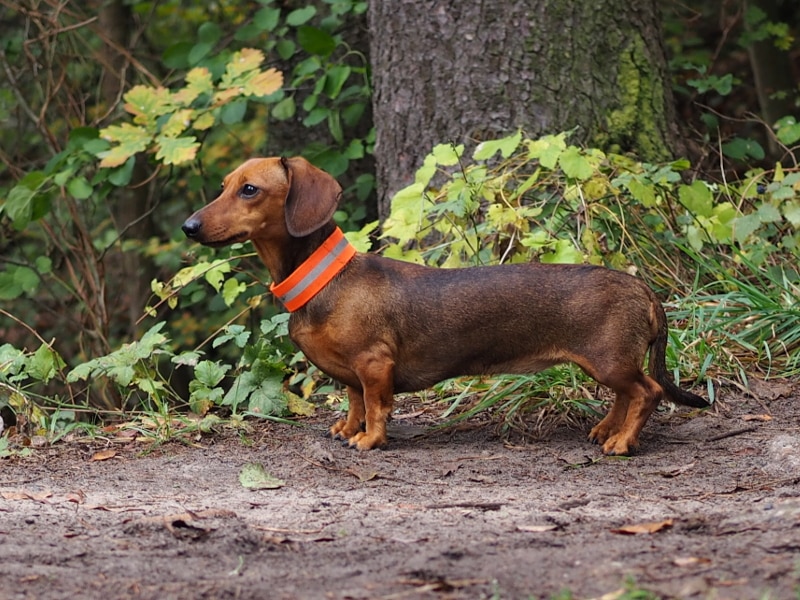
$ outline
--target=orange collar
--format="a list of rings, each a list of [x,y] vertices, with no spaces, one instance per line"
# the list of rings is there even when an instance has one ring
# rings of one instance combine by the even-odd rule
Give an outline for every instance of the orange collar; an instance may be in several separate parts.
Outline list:
[[[301,308],[329,283],[347,264],[355,256],[356,250],[346,239],[341,229],[337,227],[334,231],[310,257],[306,260],[290,275],[277,285],[273,282],[270,286],[270,291],[279,298],[289,312],[294,312]]]

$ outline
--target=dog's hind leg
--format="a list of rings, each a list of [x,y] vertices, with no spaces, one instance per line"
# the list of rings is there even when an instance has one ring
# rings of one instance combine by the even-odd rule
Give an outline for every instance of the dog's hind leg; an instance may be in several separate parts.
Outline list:
[[[595,426],[591,430],[588,437],[592,443],[602,445],[613,436],[622,430],[628,411],[630,402],[630,398],[627,394],[617,393],[614,401],[607,415]]]
[[[603,444],[603,453],[607,455],[628,455],[639,446],[639,434],[650,416],[656,409],[663,395],[663,390],[660,385],[641,371],[638,378],[622,387],[612,387],[617,395],[615,406],[606,418],[591,431],[594,432],[605,423],[616,407],[616,403],[621,401],[626,405],[627,409],[624,419],[620,424],[620,413],[615,414],[613,424],[615,428],[602,429],[603,434],[607,436]]]

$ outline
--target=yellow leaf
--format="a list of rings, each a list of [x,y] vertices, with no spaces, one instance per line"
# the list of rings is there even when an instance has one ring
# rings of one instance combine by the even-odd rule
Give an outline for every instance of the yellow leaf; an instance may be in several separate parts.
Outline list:
[[[223,82],[227,77],[234,78],[244,73],[257,69],[264,59],[264,54],[259,50],[251,48],[245,48],[240,51],[234,53],[227,67]]]
[[[297,395],[287,391],[286,396],[287,396],[288,408],[293,414],[301,416],[312,416],[315,412],[315,406],[311,403],[301,398]]]
[[[611,531],[614,533],[627,534],[641,534],[639,533],[651,534],[670,528],[673,524],[673,519],[668,519],[658,522],[650,522],[632,525],[627,525]]]
[[[172,114],[164,125],[161,131],[161,135],[168,137],[177,137],[187,129],[192,123],[192,118],[194,111],[190,109],[182,109]]]
[[[172,95],[173,102],[185,106],[191,104],[196,98],[205,93],[211,93],[213,90],[213,83],[210,72],[207,68],[201,67],[197,67],[188,72],[186,79],[187,85],[182,89],[175,92]]]
[[[155,88],[142,85],[137,85],[127,92],[124,97],[125,102],[124,109],[129,113],[134,115],[134,122],[141,125],[154,126],[157,117],[170,111],[172,107],[169,101],[170,93],[166,88],[161,87]]]
[[[207,112],[202,114],[194,121],[193,126],[194,130],[202,131],[206,130],[212,127],[215,122],[215,118],[211,112]]]
[[[131,156],[146,149],[152,140],[151,134],[145,129],[128,123],[120,125],[112,125],[100,131],[100,136],[105,139],[120,144],[107,151],[97,154],[101,159],[100,167],[115,167],[124,164]]]
[[[99,451],[92,455],[90,461],[104,461],[112,458],[116,456],[117,452],[111,449]]]
[[[259,96],[265,96],[271,94],[280,89],[283,83],[283,76],[281,72],[271,68],[264,72],[260,73],[247,83],[244,90],[250,95]]]

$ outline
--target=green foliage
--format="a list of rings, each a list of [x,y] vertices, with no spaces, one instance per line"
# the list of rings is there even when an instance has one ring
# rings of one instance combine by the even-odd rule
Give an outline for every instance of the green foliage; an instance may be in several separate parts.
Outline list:
[[[366,9],[366,2],[333,0],[294,10],[264,0],[254,13],[230,2],[224,6],[187,7],[176,0],[161,3],[139,2],[129,5],[138,18],[136,39],[148,38],[147,56],[161,52],[161,64],[143,64],[134,50],[129,58],[132,87],[122,92],[118,115],[98,101],[74,115],[55,115],[38,123],[56,148],[48,160],[16,166],[17,181],[0,183],[0,249],[0,299],[14,301],[12,321],[37,323],[39,313],[68,315],[45,333],[69,360],[54,385],[67,397],[110,408],[143,408],[157,411],[159,422],[168,427],[170,410],[187,406],[199,415],[215,408],[234,414],[287,415],[313,412],[306,400],[320,378],[292,354],[250,274],[250,255],[237,246],[211,256],[211,250],[193,247],[192,266],[179,270],[187,247],[177,227],[209,182],[214,188],[232,162],[256,153],[268,140],[269,125],[299,120],[313,142],[280,151],[301,154],[338,175],[371,152],[375,137],[367,121],[370,93],[366,58],[348,45],[342,32]],[[356,199],[336,219],[349,228],[357,227],[375,183],[372,174],[361,174],[347,193]],[[64,65],[48,64],[51,79],[95,80],[111,77],[98,69],[109,62],[66,61]],[[21,356],[5,373],[38,389],[44,384],[35,355],[13,348]],[[146,325],[124,326],[142,276],[154,295],[146,310]],[[27,40],[17,27],[0,35],[4,61],[19,59],[23,42],[35,47],[42,40]],[[60,14],[53,16],[53,26],[63,26],[64,35],[52,38],[67,47],[73,35],[97,41],[80,23]],[[187,396],[175,390],[171,381],[176,369],[194,369]],[[25,97],[21,79],[12,82],[17,93],[0,97],[0,103]],[[80,102],[44,102],[41,114],[55,106],[80,106]],[[251,329],[240,330],[248,320],[261,339],[244,340]],[[138,214],[124,207],[135,199],[144,201]],[[178,275],[167,283],[151,277],[177,271]],[[204,319],[191,318],[194,306],[202,306]],[[111,123],[88,119],[100,114],[114,118]],[[0,118],[18,118],[18,113],[0,110]],[[204,328],[218,332],[203,343]],[[286,75],[269,65],[279,60]],[[288,384],[301,395],[287,392]],[[241,356],[234,367],[228,361]]]
[[[260,50],[246,48],[232,54],[221,76],[215,79],[207,67],[196,67],[187,73],[184,87],[173,90],[142,85],[136,86],[125,94],[125,110],[133,116],[133,122],[110,126],[100,131],[100,137],[114,144],[108,149],[97,152],[100,167],[111,168],[122,166],[136,154],[150,150],[165,165],[180,165],[194,160],[200,145],[195,136],[188,133],[205,131],[215,125],[218,118],[229,124],[241,120],[246,100],[252,97],[266,97],[281,89],[283,75],[274,69],[262,70],[260,66],[265,57]]]
[[[698,382],[707,381],[709,397],[714,398],[713,378],[733,376],[746,382],[745,369],[764,368],[768,374],[795,372],[800,360],[800,323],[796,307],[800,298],[800,248],[797,229],[800,173],[777,166],[773,171],[753,170],[742,179],[721,185],[699,180],[685,182],[681,174],[689,165],[685,160],[656,165],[569,145],[567,133],[528,140],[519,133],[479,145],[468,159],[462,146],[437,145],[417,172],[414,183],[396,194],[383,229],[384,255],[443,267],[537,260],[544,262],[592,263],[637,272],[662,291],[686,298],[674,316],[682,327],[669,339],[668,360],[676,375],[694,373]],[[507,426],[513,426],[518,414],[546,406],[565,413],[590,412],[595,409],[591,381],[573,367],[563,367],[534,377],[473,379],[461,383],[447,414],[468,403],[477,390],[481,399],[459,415],[461,419],[491,408],[505,414]],[[451,383],[439,387],[440,393],[453,392]]]
[[[701,141],[713,162],[717,162],[716,149],[721,151],[723,164],[736,166],[757,164],[764,159],[788,159],[797,164],[794,145],[800,138],[800,129],[794,127],[795,117],[787,114],[774,122],[765,122],[769,117],[774,121],[775,110],[772,105],[788,112],[800,102],[797,86],[793,86],[789,76],[783,89],[776,89],[763,74],[782,68],[768,62],[776,55],[753,53],[754,45],[771,45],[778,54],[788,58],[797,50],[797,41],[794,35],[795,23],[771,20],[757,2],[730,5],[706,5],[698,11],[687,7],[675,8],[676,14],[666,18],[667,41],[671,48],[671,68],[676,77],[674,88],[682,96],[694,102],[700,113],[697,127],[703,137]],[[717,23],[722,24],[721,38],[715,48],[709,48],[701,38]],[[758,93],[759,107],[744,109],[742,98],[751,94],[754,87]],[[744,76],[749,70],[752,74],[752,81]],[[743,60],[748,62],[743,69],[740,64]]]

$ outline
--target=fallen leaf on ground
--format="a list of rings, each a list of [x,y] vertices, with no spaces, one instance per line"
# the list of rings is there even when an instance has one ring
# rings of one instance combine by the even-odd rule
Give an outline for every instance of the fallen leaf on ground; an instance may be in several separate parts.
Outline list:
[[[112,449],[107,449],[105,450],[99,451],[92,455],[90,461],[104,461],[112,458],[117,455],[117,451]]]
[[[672,561],[676,566],[683,567],[693,566],[699,564],[710,564],[711,560],[706,558],[692,557],[677,557]]]
[[[244,465],[240,472],[239,479],[242,486],[249,489],[276,489],[285,485],[285,482],[277,478],[266,472],[263,466],[259,463],[249,463]]]
[[[84,492],[80,490],[75,492],[71,492],[66,495],[66,499],[68,502],[72,502],[76,504],[82,504],[86,501],[86,496]]]
[[[536,533],[552,531],[558,529],[558,526],[550,524],[551,525],[518,525],[517,529],[522,532]]]
[[[361,471],[355,468],[347,468],[346,472],[358,478],[360,482],[366,482],[380,477],[378,471],[366,470]]]
[[[14,491],[9,492],[4,492],[0,493],[1,497],[7,500],[32,500],[42,502],[48,498],[52,497],[52,492],[47,491],[45,492],[36,492]]]
[[[771,415],[765,414],[759,414],[755,415],[743,415],[741,420],[748,421],[770,421],[773,419]]]
[[[672,527],[673,523],[673,519],[667,519],[662,521],[628,525],[612,530],[613,533],[626,534],[632,535],[645,533],[646,534],[652,534]]]

